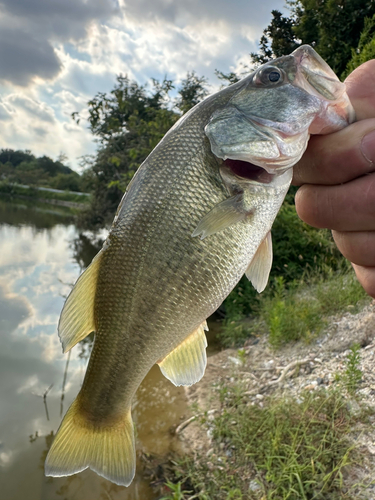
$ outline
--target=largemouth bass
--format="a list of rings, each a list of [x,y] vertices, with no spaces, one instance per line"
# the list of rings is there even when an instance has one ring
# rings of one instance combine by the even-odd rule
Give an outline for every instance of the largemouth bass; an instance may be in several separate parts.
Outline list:
[[[216,93],[193,108],[174,125],[137,171],[120,204],[108,237],[102,249],[79,279],[64,305],[59,324],[59,334],[65,353],[94,330],[95,340],[82,388],[64,418],[47,457],[45,471],[50,477],[71,475],[88,468],[119,485],[130,485],[135,472],[135,448],[131,415],[131,405],[135,392],[152,366],[158,363],[164,375],[176,385],[192,385],[202,378],[206,364],[206,320],[220,305],[245,273],[259,292],[265,288],[272,263],[271,227],[291,182],[293,165],[303,156],[310,133],[328,133],[343,128],[355,118],[343,85],[328,66],[312,48],[303,45],[290,55],[270,61],[239,82]]]

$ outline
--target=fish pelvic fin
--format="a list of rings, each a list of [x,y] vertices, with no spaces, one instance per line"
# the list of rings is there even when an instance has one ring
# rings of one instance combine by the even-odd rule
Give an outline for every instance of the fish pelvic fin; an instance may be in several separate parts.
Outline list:
[[[246,277],[250,280],[255,289],[260,293],[264,290],[267,285],[272,265],[273,258],[272,241],[271,233],[270,230],[258,248],[245,273]]]
[[[244,210],[243,199],[243,195],[239,194],[231,197],[221,202],[217,205],[207,214],[202,218],[192,234],[192,237],[200,236],[202,240],[206,237],[216,233],[222,231],[228,227],[233,225],[249,216],[249,214]]]
[[[130,409],[114,424],[103,426],[93,424],[83,415],[79,408],[78,397],[70,407],[61,424],[47,456],[45,464],[45,475],[54,477],[69,476],[90,468],[101,476],[119,485],[128,486],[134,478],[136,457],[135,453],[134,432]]]
[[[208,330],[206,320],[200,326],[162,360],[158,364],[164,376],[177,386],[189,386],[194,384],[200,380],[204,374],[207,362],[206,352],[207,342],[204,330]]]
[[[94,313],[94,304],[97,281],[101,259],[103,254],[101,250],[96,256],[88,268],[82,273],[68,297],[65,303],[59,320],[58,331],[60,339],[62,343],[64,353],[68,351],[75,345],[82,340],[93,331],[95,330]]]

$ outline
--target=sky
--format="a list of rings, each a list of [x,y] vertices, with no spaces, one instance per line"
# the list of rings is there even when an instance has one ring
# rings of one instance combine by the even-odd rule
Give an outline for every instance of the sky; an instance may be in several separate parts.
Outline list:
[[[214,69],[227,72],[239,69],[242,62],[249,63],[249,53],[257,50],[257,44],[263,30],[271,20],[271,10],[276,9],[286,12],[283,0],[164,0],[0,0],[0,148],[27,149],[37,156],[46,155],[56,160],[62,153],[67,157],[66,164],[80,172],[81,157],[95,153],[97,146],[85,120],[77,124],[70,118],[73,112],[80,112],[83,117],[87,116],[87,102],[99,92],[111,92],[118,74],[126,75],[144,85],[152,78],[162,80],[165,76],[177,83],[186,77],[189,70],[207,78],[213,90],[219,86]]]

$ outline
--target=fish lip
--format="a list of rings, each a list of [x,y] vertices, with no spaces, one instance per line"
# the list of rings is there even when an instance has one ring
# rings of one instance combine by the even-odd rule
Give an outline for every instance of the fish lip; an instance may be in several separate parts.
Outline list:
[[[355,121],[355,111],[346,93],[346,88],[345,83],[341,82],[334,72],[326,62],[313,48],[308,45],[302,45],[295,50],[291,55],[295,58],[297,71],[294,79],[290,83],[306,92],[319,98],[322,102],[322,108],[332,107],[337,117],[335,129],[328,127],[326,133],[341,129]]]

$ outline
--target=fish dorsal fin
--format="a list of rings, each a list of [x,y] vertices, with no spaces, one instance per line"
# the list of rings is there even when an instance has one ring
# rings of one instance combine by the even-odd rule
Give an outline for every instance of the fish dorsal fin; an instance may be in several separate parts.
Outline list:
[[[68,351],[75,345],[93,331],[95,330],[94,315],[94,303],[96,287],[102,252],[99,252],[87,269],[82,273],[68,297],[65,303],[59,320],[58,331],[63,348],[64,353]]]
[[[200,380],[203,376],[205,371],[207,361],[206,352],[207,342],[204,330],[208,330],[206,320],[200,326],[162,360],[158,363],[164,376],[177,386],[189,386],[194,384]]]
[[[246,218],[249,214],[244,210],[243,201],[243,195],[239,194],[231,197],[221,202],[217,205],[207,214],[203,217],[192,234],[193,237],[201,235],[201,239],[221,231],[234,224]]]
[[[245,273],[247,277],[251,282],[255,289],[260,293],[264,290],[268,282],[269,274],[271,270],[273,257],[271,231],[267,235],[260,245],[257,250]]]

